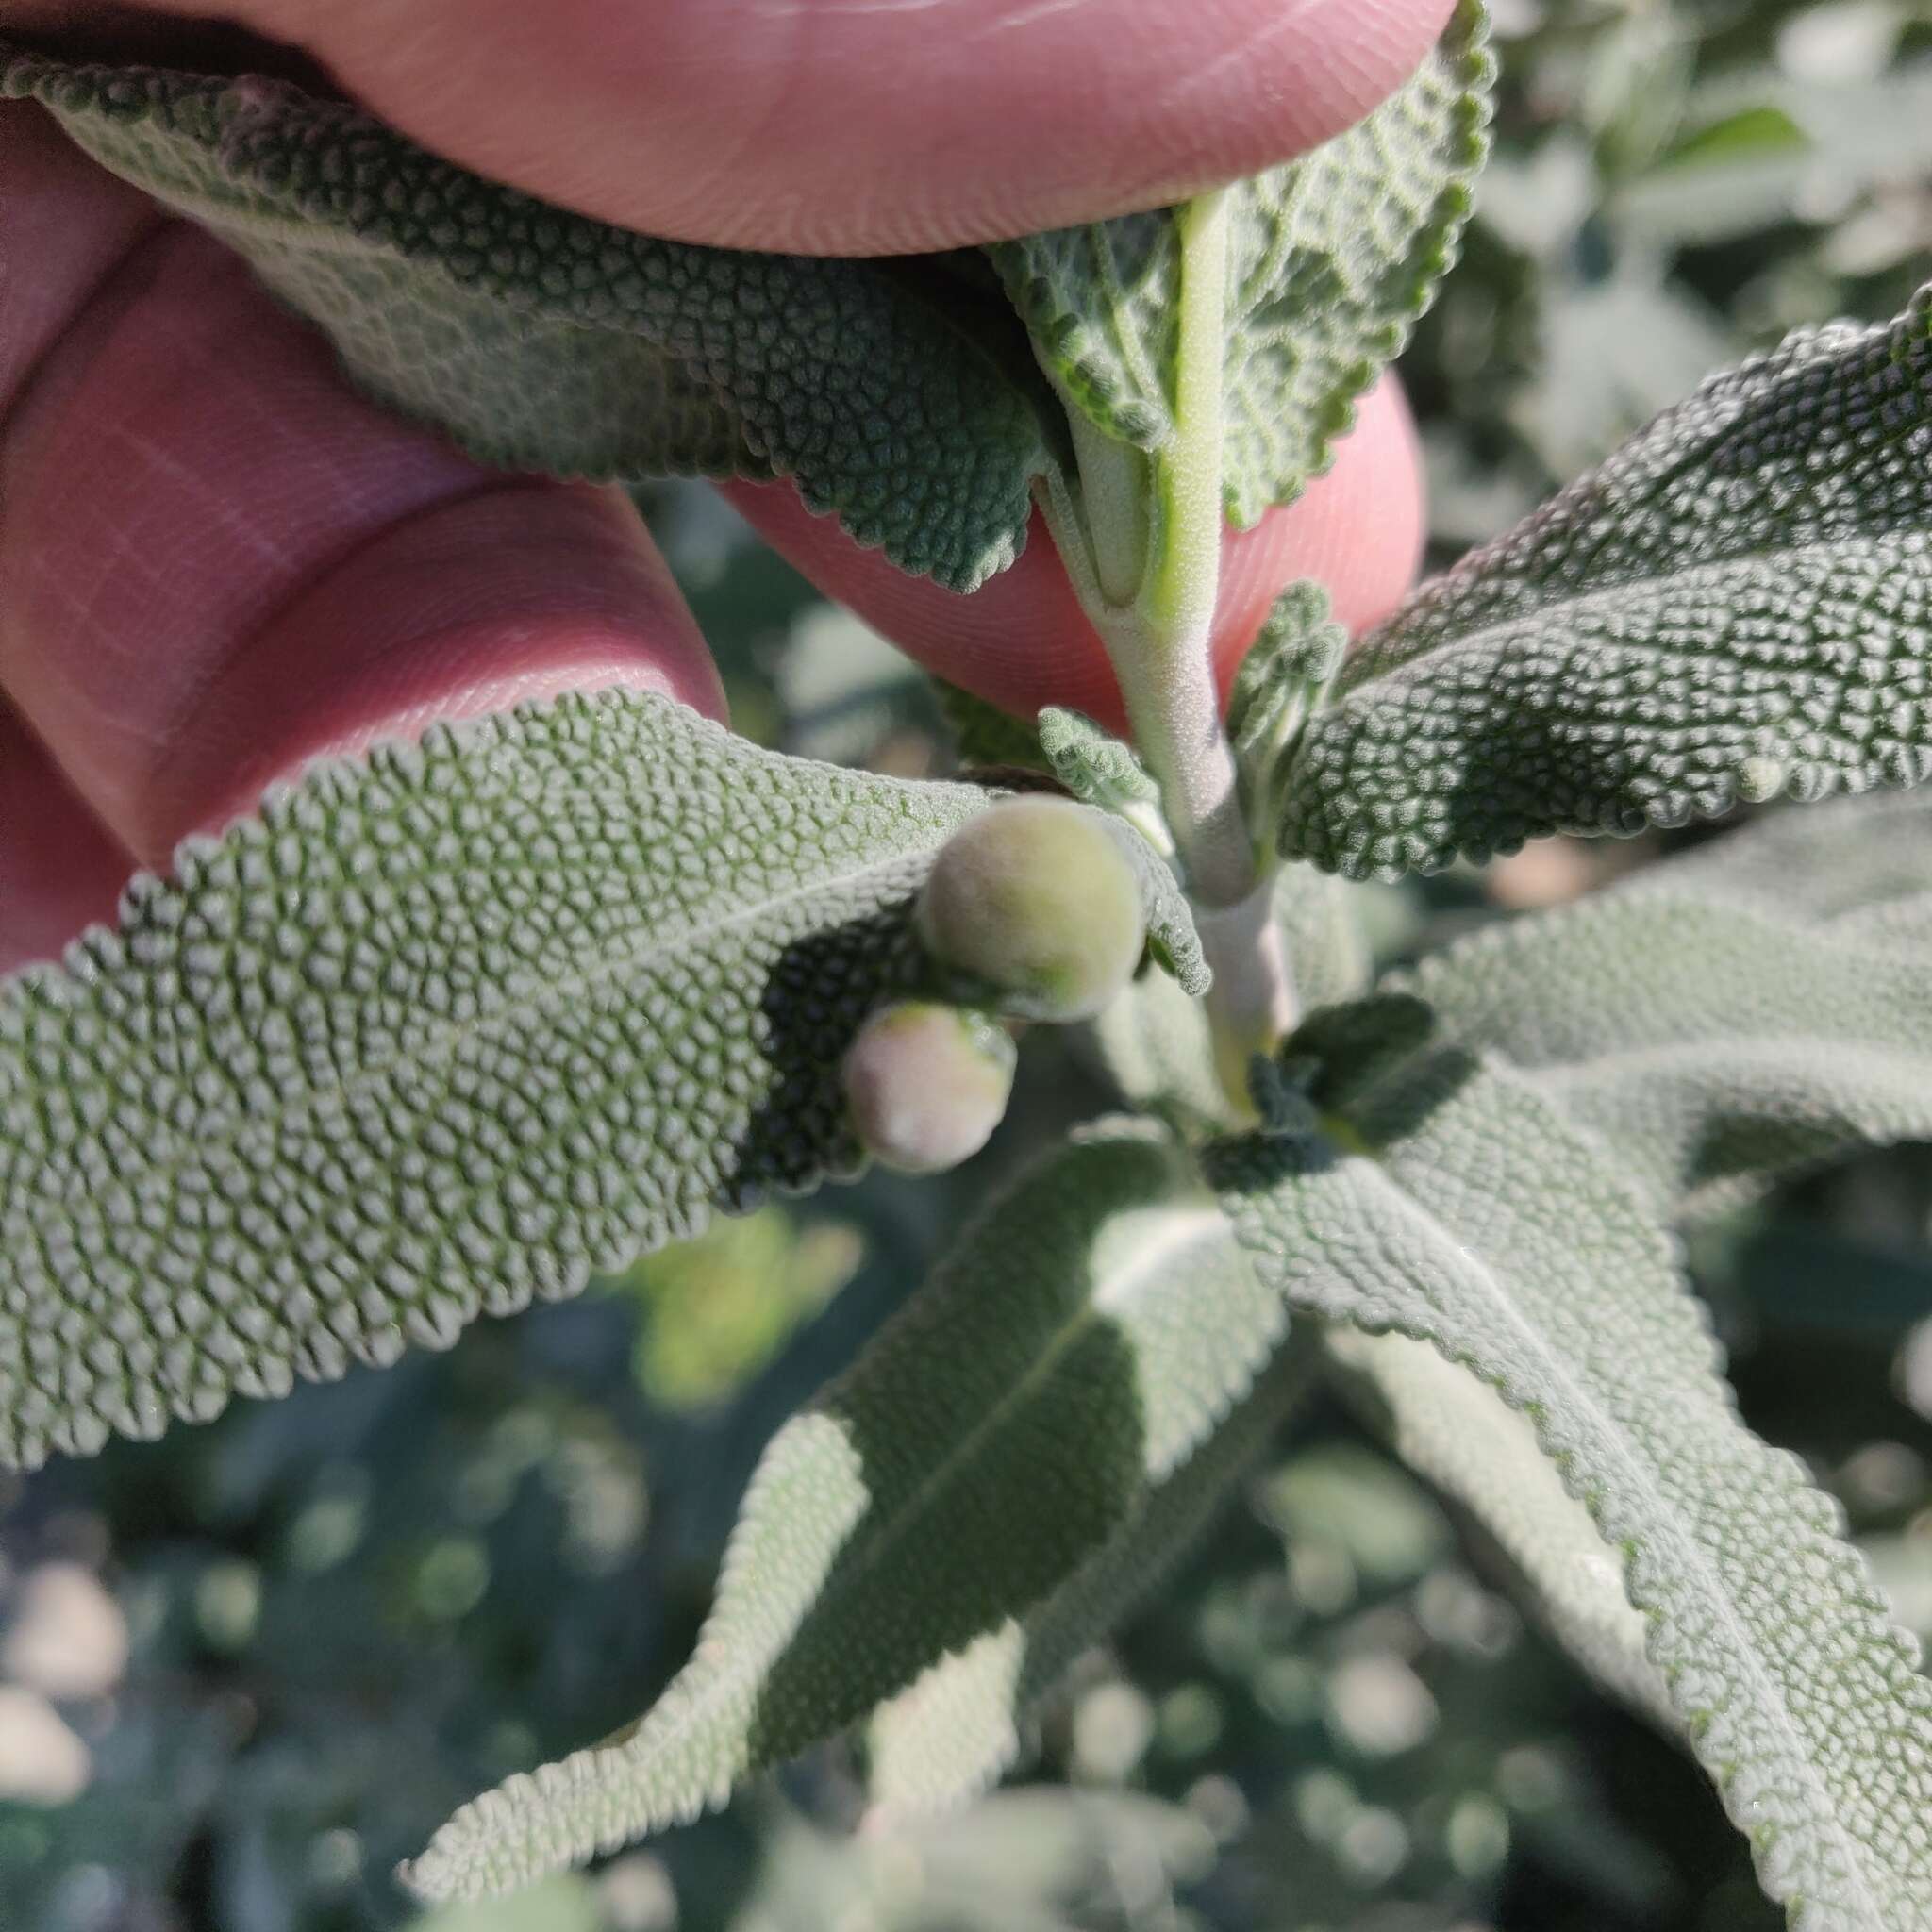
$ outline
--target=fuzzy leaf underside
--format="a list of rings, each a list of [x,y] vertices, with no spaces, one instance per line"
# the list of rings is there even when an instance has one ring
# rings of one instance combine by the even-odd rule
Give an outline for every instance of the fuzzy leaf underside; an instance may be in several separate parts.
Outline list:
[[[1049,1599],[1127,1524],[1251,1388],[1285,1334],[1281,1301],[1259,1286],[1179,1148],[1148,1123],[1096,1127],[1038,1167],[973,1227],[929,1286],[879,1335],[853,1370],[775,1436],[752,1480],[693,1658],[654,1709],[625,1734],[489,1792],[455,1815],[405,1876],[421,1893],[441,1899],[503,1890],[719,1803],[737,1779],[857,1723],[935,1664]]]
[[[1624,1166],[1651,1188],[1663,1214],[1707,1210],[1780,1174],[1870,1146],[1932,1136],[1932,797],[1912,792],[1847,800],[1778,814],[1574,905],[1491,927],[1436,955],[1393,983],[1428,1001],[1446,1038],[1510,1059],[1525,1081],[1611,1144]]]
[[[1644,1619],[1625,1595],[1621,1566],[1582,1504],[1570,1495],[1555,1464],[1542,1455],[1532,1424],[1468,1369],[1404,1335],[1335,1329],[1327,1344],[1340,1364],[1370,1391],[1391,1447],[1404,1463],[1470,1509],[1513,1563],[1541,1619],[1591,1676],[1674,1734],[1678,1726],[1664,1684],[1646,1654]]]
[[[452,166],[361,112],[277,82],[61,62],[0,43],[0,95],[39,99],[95,159],[236,247],[280,297],[329,334],[352,376],[384,403],[444,428],[480,458],[513,468],[594,477],[737,474],[793,477],[812,509],[835,512],[859,543],[883,547],[894,564],[965,591],[1009,564],[1025,541],[1031,478],[1045,463],[1036,403],[958,320],[944,281],[924,288],[906,265],[726,251],[646,238],[558,208]]]
[[[1245,528],[1271,507],[1291,501],[1328,464],[1335,441],[1353,425],[1355,404],[1400,350],[1451,264],[1487,145],[1488,92],[1492,75],[1482,7],[1464,0],[1443,39],[1407,85],[1362,122],[1300,159],[1234,187],[1225,376],[1224,497],[1229,520]],[[998,244],[989,250],[1044,363],[1066,396],[1108,436],[1150,451],[1172,439],[1180,253],[1174,209],[1160,209]]]
[[[1481,860],[1551,831],[1622,835],[1720,814],[1740,801],[1911,785],[1932,773],[1932,289],[1890,325],[1813,330],[1711,382],[1518,527],[1421,591],[1344,666],[1335,706],[1311,724],[1296,756],[1280,831],[1282,851],[1359,878],[1441,869],[1459,857]]]
[[[1300,1312],[1431,1343],[1529,1416],[1540,1442],[1624,1561],[1625,1589],[1649,1624],[1649,1657],[1669,1686],[1673,1709],[1753,1847],[1761,1882],[1802,1932],[1920,1932],[1932,1924],[1932,1682],[1919,1673],[1915,1644],[1893,1629],[1858,1556],[1839,1540],[1840,1515],[1792,1457],[1767,1447],[1739,1421],[1701,1313],[1680,1278],[1672,1246],[1602,1146],[1514,1074],[1451,1050],[1413,1062],[1358,1104],[1341,1145],[1325,1134],[1255,1136],[1215,1149],[1209,1168],[1259,1272]]]
[[[916,1683],[880,1707],[868,1726],[869,1789],[874,1815],[889,1822],[965,1803],[992,1786],[1025,1753],[1029,1714],[1077,1657],[1128,1616],[1209,1529],[1234,1486],[1253,1467],[1309,1379],[1299,1334],[1291,1336],[1250,1391],[1183,1465],[1151,1490],[1141,1507],[1044,1602],[932,1667]],[[1233,1229],[1224,1224],[1221,1241],[1232,1248]],[[1220,1249],[1204,1241],[1221,1265]]]
[[[138,879],[125,897],[119,931],[92,930],[58,967],[33,967],[0,987],[0,1460],[24,1463],[215,1413],[233,1393],[269,1394],[422,1344],[447,1345],[473,1317],[574,1291],[591,1272],[697,1230],[709,1215],[857,1168],[837,1071],[842,1048],[871,1006],[916,969],[905,925],[908,904],[940,843],[988,802],[976,788],[897,783],[764,753],[667,699],[609,691],[525,708],[314,771],[223,837],[184,845],[171,880]]]

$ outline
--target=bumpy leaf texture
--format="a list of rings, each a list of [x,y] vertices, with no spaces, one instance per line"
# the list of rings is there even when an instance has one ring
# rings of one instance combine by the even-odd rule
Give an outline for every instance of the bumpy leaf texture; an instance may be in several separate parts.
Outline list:
[[[1335,440],[1352,425],[1355,403],[1401,348],[1454,260],[1474,178],[1487,153],[1488,92],[1493,74],[1483,8],[1463,0],[1441,42],[1405,88],[1352,129],[1301,159],[1234,186],[1225,374],[1224,496],[1230,521],[1246,527],[1271,507],[1291,500],[1328,462]],[[1180,255],[1174,210],[1163,209],[998,244],[990,251],[1049,372],[1066,397],[1109,438],[1151,451],[1174,436],[1174,397]]]
[[[184,846],[172,881],[137,880],[116,931],[91,931],[59,967],[30,969],[0,988],[0,1459],[21,1464],[216,1412],[232,1393],[268,1394],[424,1343],[445,1346],[470,1318],[575,1291],[590,1272],[698,1229],[710,1213],[857,1167],[837,1074],[841,1052],[869,1008],[915,971],[905,911],[939,844],[989,800],[977,788],[898,783],[767,754],[663,698],[612,692],[530,707],[315,772],[221,839]]]
[[[1311,1350],[1297,1330],[1283,1344],[1249,1391],[1184,1463],[1151,1488],[1143,1502],[1094,1553],[1042,1602],[938,1663],[874,1713],[866,1737],[871,1756],[869,1786],[875,1816],[885,1821],[934,1810],[972,1799],[994,1783],[1024,1755],[1030,1712],[1074,1661],[1132,1611],[1208,1530],[1235,1485],[1249,1472],[1309,1380]],[[1217,1237],[1203,1224],[1200,1252],[1214,1271],[1244,1266],[1224,1216]]]
[[[1583,1505],[1569,1493],[1555,1464],[1542,1455],[1532,1423],[1470,1370],[1407,1336],[1331,1330],[1327,1345],[1356,1392],[1367,1391],[1369,1406],[1401,1460],[1469,1508],[1519,1571],[1528,1603],[1590,1676],[1674,1733],[1677,1723],[1663,1680],[1646,1655],[1646,1622],[1625,1595],[1621,1564]]]
[[[445,427],[478,457],[511,467],[597,477],[689,474],[792,476],[812,508],[836,511],[858,541],[883,546],[895,564],[966,591],[1011,561],[1025,539],[1031,478],[1045,463],[1036,400],[958,314],[964,297],[953,277],[865,262],[715,250],[640,236],[558,208],[443,162],[360,111],[272,81],[64,63],[0,45],[0,95],[40,99],[96,159],[239,249],[276,293],[329,333],[352,375],[380,400]]]
[[[1407,1061],[1357,1095],[1341,1128],[1259,1134],[1215,1149],[1209,1166],[1259,1272],[1299,1311],[1432,1344],[1531,1418],[1537,1439],[1624,1561],[1627,1593],[1649,1624],[1649,1657],[1668,1686],[1672,1707],[1753,1846],[1762,1884],[1804,1932],[1863,1932],[1932,1926],[1932,1689],[1855,1553],[1839,1540],[1836,1507],[1807,1484],[1801,1464],[1753,1437],[1737,1416],[1706,1325],[1643,1192],[1624,1178],[1608,1150],[1514,1073],[1451,1048]]]
[[[977,1223],[926,1289],[879,1335],[853,1370],[775,1436],[752,1482],[694,1657],[655,1708],[627,1733],[484,1795],[452,1818],[405,1876],[421,1892],[436,1898],[498,1892],[720,1802],[735,1780],[858,1722],[943,1657],[1008,1629],[1078,1577],[1131,1526],[1253,1384],[1283,1341],[1281,1300],[1258,1284],[1179,1146],[1147,1122],[1094,1128],[1040,1166]]]
[[[1625,1169],[1643,1179],[1663,1216],[1714,1208],[1782,1173],[1870,1146],[1932,1135],[1932,798],[1888,793],[1779,813],[1578,904],[1488,929],[1433,957],[1396,982],[1430,1003],[1446,1035],[1472,1048],[1504,1054],[1533,1087],[1611,1144]]]
[[[1421,592],[1343,668],[1335,707],[1311,724],[1296,756],[1280,829],[1282,851],[1361,878],[1441,868],[1459,857],[1482,859],[1550,831],[1624,834],[1721,813],[1741,801],[1909,785],[1932,774],[1932,289],[1889,326],[1816,329],[1712,382],[1518,527]]]

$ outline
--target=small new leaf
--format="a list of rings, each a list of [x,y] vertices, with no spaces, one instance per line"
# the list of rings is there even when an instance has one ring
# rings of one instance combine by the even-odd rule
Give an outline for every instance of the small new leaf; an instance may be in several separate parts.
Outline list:
[[[1060,784],[1074,796],[1092,806],[1118,814],[1139,826],[1144,825],[1151,807],[1154,824],[1159,824],[1159,790],[1132,748],[1078,712],[1052,706],[1039,712],[1038,740]]]
[[[172,880],[139,879],[125,898],[119,932],[91,931],[59,967],[33,968],[0,987],[0,1461],[22,1464],[217,1412],[234,1392],[262,1395],[396,1357],[408,1341],[446,1346],[474,1316],[575,1292],[593,1267],[616,1267],[774,1189],[801,1189],[858,1165],[838,1069],[866,1011],[917,971],[906,921],[933,853],[989,802],[977,788],[896,782],[766,754],[667,699],[611,691],[530,707],[317,770],[220,839],[184,845]]]
[[[1295,1309],[1373,1332],[1398,1331],[1465,1365],[1533,1423],[1536,1438],[1623,1560],[1626,1591],[1649,1624],[1649,1657],[1668,1686],[1672,1708],[1753,1846],[1761,1881],[1805,1932],[1932,1926],[1932,1688],[1856,1553],[1839,1540],[1840,1515],[1793,1458],[1767,1447],[1739,1419],[1705,1322],[1646,1200],[1605,1146],[1512,1073],[1453,1049],[1419,1057],[1357,1100],[1339,1135],[1256,1136],[1211,1150],[1208,1166],[1257,1269]]]
[[[1327,465],[1335,440],[1352,425],[1355,404],[1400,350],[1452,262],[1487,145],[1488,92],[1493,73],[1481,5],[1462,0],[1445,35],[1408,84],[1355,127],[1298,160],[1232,188],[1230,290],[1224,370],[1224,502],[1229,519],[1242,528],[1296,495]],[[990,252],[1058,390],[1107,437],[1151,452],[1174,439],[1179,239],[1172,208],[997,244]]]
[[[1932,772],[1932,288],[1890,326],[1815,329],[1713,381],[1520,526],[1423,591],[1343,667],[1336,705],[1303,734],[1280,825],[1281,850],[1355,877],[1389,877],[1508,851],[1545,832],[1625,834],[1722,813],[1739,802],[1915,784]]]
[[[1264,849],[1272,846],[1280,816],[1286,772],[1302,728],[1339,671],[1350,641],[1346,629],[1333,619],[1327,591],[1309,579],[1288,586],[1277,597],[1236,675],[1228,704],[1227,731],[1235,752],[1247,820]]]
[[[493,1893],[697,1812],[750,1771],[783,1759],[863,1718],[942,1658],[1008,1628],[1075,1582],[1134,1523],[1253,1385],[1286,1331],[1280,1299],[1258,1285],[1180,1149],[1149,1123],[1096,1128],[1047,1159],[978,1222],[925,1290],[879,1336],[855,1368],[774,1439],[753,1480],[724,1559],[716,1602],[690,1665],[630,1732],[487,1794],[457,1814],[406,1875],[418,1891],[436,1898]]]

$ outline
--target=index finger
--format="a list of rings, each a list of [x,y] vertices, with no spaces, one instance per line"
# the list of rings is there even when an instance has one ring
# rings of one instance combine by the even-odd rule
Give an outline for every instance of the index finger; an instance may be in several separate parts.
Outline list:
[[[1290,158],[1359,119],[1416,67],[1452,12],[1455,0],[236,0],[222,12],[313,55],[359,101],[435,150],[479,172],[607,220],[665,237],[746,248],[849,255],[924,251],[1013,236],[1162,204]],[[175,14],[205,13],[208,0],[156,0]]]

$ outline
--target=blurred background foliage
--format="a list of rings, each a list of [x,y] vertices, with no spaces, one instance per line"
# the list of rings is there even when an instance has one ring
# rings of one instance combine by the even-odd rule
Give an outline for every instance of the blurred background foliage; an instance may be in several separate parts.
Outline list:
[[[762,1441],[917,1283],[972,1198],[1108,1096],[1073,1040],[1031,1041],[1012,1120],[970,1171],[918,1188],[885,1176],[726,1225],[572,1302],[473,1329],[458,1347],[0,1487],[0,1927],[22,1932],[1770,1932],[1740,1843],[1685,1757],[1584,1682],[1511,1607],[1502,1558],[1335,1405],[1297,1418],[1158,1603],[1077,1668],[1042,1717],[1039,1757],[993,1801],[915,1830],[858,1834],[861,1769],[849,1749],[826,1750],[699,1824],[496,1907],[416,1915],[389,1874],[455,1804],[508,1773],[596,1738],[649,1702],[691,1643],[739,1493]],[[1404,366],[1427,441],[1439,561],[1503,526],[1704,375],[1802,323],[1892,314],[1932,270],[1932,0],[1493,0],[1505,69],[1496,156],[1461,267]],[[1932,1636],[1932,1153],[1909,1148],[1808,1180],[1698,1238],[1692,1253],[1754,1424],[1806,1456],[1840,1497],[1905,1622]],[[937,713],[923,681],[854,621],[824,607],[703,490],[662,488],[643,500],[724,662],[740,728],[792,750],[917,775],[946,765]],[[1494,868],[1374,896],[1376,940],[1391,960],[1483,919],[1566,898],[1656,853],[1655,841],[1602,849],[1552,841]]]

